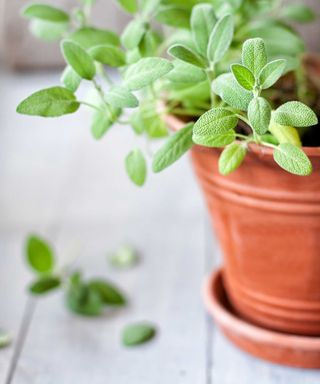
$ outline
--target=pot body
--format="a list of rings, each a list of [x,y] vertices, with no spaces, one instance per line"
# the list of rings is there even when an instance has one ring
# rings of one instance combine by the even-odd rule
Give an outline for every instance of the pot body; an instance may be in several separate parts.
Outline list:
[[[279,331],[304,335],[320,335],[320,148],[305,149],[312,161],[314,169],[312,176],[302,177],[289,174],[276,165],[272,156],[272,150],[253,145],[242,166],[228,177],[220,175],[218,169],[218,160],[221,150],[194,146],[192,153],[192,159],[195,171],[202,187],[214,227],[224,255],[224,283],[233,308],[239,315],[253,323]]]

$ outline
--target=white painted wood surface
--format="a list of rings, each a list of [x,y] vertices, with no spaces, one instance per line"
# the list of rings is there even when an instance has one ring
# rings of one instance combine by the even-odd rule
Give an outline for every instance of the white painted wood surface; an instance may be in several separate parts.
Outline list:
[[[22,98],[36,89],[56,83],[58,75],[15,75],[1,72],[0,79],[3,101],[0,108],[1,123],[0,136],[0,208],[0,324],[14,333],[17,340],[27,299],[24,289],[31,277],[23,263],[22,246],[26,233],[39,232],[54,241],[61,262],[67,260],[70,248],[79,248],[77,265],[86,269],[88,274],[109,277],[126,291],[130,299],[128,308],[107,313],[100,319],[87,319],[71,315],[65,308],[60,294],[53,294],[37,302],[20,349],[14,344],[9,348],[0,350],[0,384],[8,382],[8,373],[11,366],[12,384],[102,384],[106,383],[117,384],[254,384],[314,384],[320,382],[320,372],[290,369],[273,365],[248,356],[234,347],[220,334],[204,311],[200,294],[201,281],[217,257],[218,250],[207,223],[201,196],[192,174],[187,158],[161,175],[151,177],[146,187],[140,191],[128,181],[123,168],[123,158],[131,147],[130,135],[127,129],[119,126],[112,130],[106,139],[98,143],[91,139],[88,126],[90,117],[86,111],[58,120],[29,119],[15,114],[15,105]],[[160,333],[152,343],[133,349],[122,348],[119,338],[123,326],[135,320],[147,320],[157,323]],[[115,271],[106,263],[106,254],[125,241],[141,250],[142,260],[140,264],[128,271]]]

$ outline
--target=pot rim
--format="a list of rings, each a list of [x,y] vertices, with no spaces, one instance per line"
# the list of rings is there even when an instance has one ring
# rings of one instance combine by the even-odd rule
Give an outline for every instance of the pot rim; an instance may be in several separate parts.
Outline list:
[[[271,148],[261,145],[254,143],[250,143],[249,145],[250,151],[258,155],[264,155],[272,157],[273,155],[274,150]],[[165,116],[165,119],[168,124],[169,122],[170,127],[174,130],[172,131],[177,131],[184,127],[186,123],[181,119],[178,117],[174,115],[169,114]],[[303,151],[305,152],[308,157],[316,158],[320,158],[320,147],[302,147]],[[212,149],[216,149],[218,148],[212,147],[212,148],[199,145],[198,146],[200,147],[208,149],[208,150]]]

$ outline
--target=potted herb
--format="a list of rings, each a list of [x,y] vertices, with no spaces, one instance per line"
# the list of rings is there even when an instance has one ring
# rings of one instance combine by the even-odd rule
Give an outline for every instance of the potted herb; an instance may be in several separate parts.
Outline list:
[[[119,4],[134,17],[120,37],[110,31],[92,27],[89,16],[93,0],[86,0],[71,16],[58,8],[34,3],[23,10],[23,15],[31,20],[31,29],[39,37],[62,37],[61,49],[67,65],[62,77],[62,85],[38,91],[20,103],[18,113],[48,117],[56,117],[75,112],[84,104],[93,112],[91,131],[95,139],[102,139],[114,124],[131,124],[134,133],[153,140],[170,135],[165,143],[152,157],[153,172],[163,171],[191,148],[194,166],[205,195],[224,255],[223,284],[234,311],[245,320],[269,329],[299,335],[320,336],[319,240],[320,215],[320,153],[317,130],[319,110],[319,63],[317,57],[304,55],[304,42],[288,24],[289,20],[311,21],[314,17],[312,11],[304,5],[283,7],[276,1],[231,0],[208,3],[197,1],[149,1],[119,0]],[[133,148],[124,161],[129,177],[138,187],[145,183],[147,172],[146,158],[140,148]],[[89,100],[78,100],[76,90],[85,81],[92,85],[96,96]],[[153,20],[172,28],[167,38],[153,27]],[[114,83],[105,65],[119,69],[120,80]],[[320,349],[316,360],[307,364],[296,359],[295,364],[320,367]],[[131,114],[126,113],[129,108],[136,108]],[[168,127],[177,132],[169,135]]]

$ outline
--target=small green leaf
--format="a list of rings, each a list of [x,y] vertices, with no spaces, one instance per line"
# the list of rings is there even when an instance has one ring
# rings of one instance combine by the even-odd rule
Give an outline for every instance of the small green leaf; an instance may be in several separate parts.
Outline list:
[[[94,290],[100,297],[102,301],[105,305],[120,306],[124,306],[126,303],[126,299],[122,292],[121,293],[119,289],[109,282],[105,280],[101,279],[92,279],[94,280],[89,281],[88,285],[89,289]]]
[[[122,8],[129,13],[134,14],[138,11],[138,7],[137,0],[117,0],[117,1]]]
[[[123,33],[121,37],[121,41],[124,47],[130,50],[135,48],[138,47],[146,31],[146,26],[145,24],[142,20],[138,19],[134,19],[128,24]]]
[[[112,67],[120,67],[125,65],[126,63],[126,59],[125,54],[119,47],[109,44],[105,44],[103,45],[99,45],[91,47],[88,52],[93,59],[103,64],[108,65]]]
[[[275,112],[273,116],[275,122],[281,125],[297,127],[309,127],[318,124],[318,119],[316,115],[311,108],[304,104],[300,102],[296,101],[292,101],[284,104],[278,108]]]
[[[198,4],[193,7],[190,21],[191,25],[191,29],[194,42],[200,54],[206,57],[208,44],[210,35],[217,21],[217,18],[213,6],[209,4]]]
[[[262,69],[267,63],[267,55],[264,41],[260,38],[253,38],[255,39],[250,39],[246,41],[243,45],[242,52],[242,61],[245,66],[253,73],[257,79]]]
[[[110,261],[112,265],[113,266],[117,268],[129,268],[137,264],[139,260],[139,256],[137,251],[132,247],[127,245],[123,245],[114,253],[110,256]]]
[[[172,56],[183,61],[196,66],[203,68],[204,66],[204,62],[200,56],[199,56],[189,48],[183,45],[179,44],[175,44],[168,49],[168,53]]]
[[[41,277],[30,285],[29,290],[29,292],[35,295],[40,295],[45,294],[53,290],[58,288],[61,284],[61,282],[60,278],[52,276],[45,276]]]
[[[61,82],[64,84],[67,89],[74,93],[75,92],[76,92],[80,85],[82,78],[69,66],[67,66],[64,71],[61,78]]]
[[[39,39],[50,42],[56,40],[58,40],[62,38],[66,32],[68,28],[68,23],[63,22],[57,23],[59,22],[52,22],[39,19],[33,19],[30,24],[30,30],[33,35]]]
[[[241,86],[245,89],[251,91],[254,89],[255,85],[255,78],[251,71],[246,67],[242,65],[238,64],[233,64],[231,67],[232,72],[239,85]]]
[[[161,0],[141,0],[141,6],[143,13],[143,15],[148,16],[153,14],[156,10],[160,4]]]
[[[77,102],[76,98],[73,93],[69,90],[65,88],[61,87],[53,87],[38,91],[33,94],[24,100],[19,104],[17,108],[17,112],[21,114],[40,116],[47,117],[56,117],[76,112],[80,106],[79,102]]]
[[[282,59],[278,59],[270,62],[263,67],[259,75],[259,82],[263,90],[269,88],[277,82],[278,80],[283,74],[286,68],[287,63],[286,60]]]
[[[166,59],[153,57],[154,58],[141,58],[138,62],[134,64],[129,67],[125,74],[124,82],[129,90],[137,90],[142,88],[152,83],[156,80],[160,78],[165,75],[173,69],[173,65]]]
[[[239,167],[242,163],[247,153],[247,149],[244,143],[238,143],[234,142],[226,147],[221,154],[219,160],[219,172],[223,175],[228,175]]]
[[[102,110],[100,111],[96,111],[94,112],[92,121],[91,126],[91,130],[92,134],[95,139],[100,140],[112,126],[113,122],[110,118],[109,113],[106,111]]]
[[[220,75],[220,76],[214,80],[212,84],[212,88],[213,92],[219,96],[226,103],[232,107],[243,111],[247,110],[250,102],[253,98],[253,94],[240,86],[231,73]]]
[[[217,22],[214,28],[211,33],[209,40],[207,52],[207,56],[209,61],[213,63],[217,63],[221,60],[228,50],[231,44],[233,38],[234,30],[234,26],[233,19],[231,15],[226,15]]]
[[[175,27],[182,28],[189,28],[190,18],[190,12],[188,9],[174,5],[166,5],[168,6],[163,6],[159,8],[158,12],[156,13],[155,18],[159,23],[164,24]]]
[[[109,45],[120,46],[120,40],[118,35],[111,31],[90,27],[86,27],[79,29],[72,33],[69,37],[69,39],[77,43],[84,49],[89,49],[95,46],[109,44]]]
[[[290,143],[298,147],[302,146],[301,140],[297,129],[293,127],[289,126],[283,126],[279,124],[276,123],[272,120],[269,126],[269,130],[277,140],[278,143]]]
[[[252,128],[257,134],[261,135],[265,134],[268,130],[271,118],[271,114],[272,110],[270,105],[267,100],[261,97],[257,97],[252,100],[249,105],[248,110],[248,116],[250,124]]]
[[[199,83],[205,81],[207,77],[205,71],[202,69],[190,64],[180,60],[173,61],[174,69],[168,73],[167,77],[170,81],[180,83]]]
[[[64,11],[58,8],[49,5],[43,4],[31,4],[22,9],[22,14],[23,16],[31,19],[38,19],[53,22],[68,22],[69,20],[69,15]]]
[[[287,143],[283,143],[276,148],[274,152],[274,159],[279,166],[290,173],[301,176],[306,176],[312,174],[312,165],[309,159],[303,151],[299,148],[294,145]]]
[[[193,141],[197,144],[211,147],[212,146],[217,146],[216,144],[221,142],[229,144],[230,140],[234,139],[234,132],[233,130],[236,126],[238,122],[238,119],[234,113],[226,109],[222,108],[216,108],[210,110],[201,116],[195,124],[193,131]]]
[[[193,143],[192,137],[193,129],[193,123],[190,123],[180,130],[174,134],[169,137],[169,138],[162,148],[160,148],[154,156],[153,163],[153,171],[157,173],[163,170],[178,160],[182,156],[192,147]]]
[[[168,135],[168,128],[165,123],[164,120],[157,110],[157,104],[155,100],[145,100],[140,107],[140,111],[141,119],[143,123],[143,131],[151,138],[160,138],[164,137]]]
[[[39,237],[34,235],[28,237],[26,244],[26,254],[27,260],[29,264],[35,272],[40,273],[48,273],[52,271],[54,267],[55,262],[53,252],[49,244]]]
[[[67,292],[66,299],[66,303],[69,309],[73,312],[80,315],[96,317],[102,314],[104,304],[100,295],[95,289],[91,289],[88,285],[82,282],[81,275],[78,273],[74,273],[70,278],[70,286]]]
[[[138,106],[139,104],[138,100],[130,91],[123,87],[118,86],[114,86],[106,93],[105,98],[108,103],[114,107],[121,108],[134,108]]]
[[[80,45],[69,40],[70,41],[62,41],[62,49],[64,57],[66,61],[80,77],[88,80],[92,80],[96,73],[96,68],[93,60],[91,57]]]
[[[10,345],[12,341],[12,336],[7,332],[2,329],[0,329],[0,349],[4,348]]]
[[[147,342],[154,338],[156,334],[156,329],[153,325],[146,323],[137,323],[127,326],[124,330],[122,336],[122,341],[125,346],[133,346],[142,344]]]
[[[281,15],[281,16],[295,22],[306,23],[314,21],[317,17],[314,11],[308,6],[304,4],[290,4],[282,8]]]
[[[156,31],[150,30],[151,29],[147,30],[142,39],[139,45],[139,51],[142,57],[158,56],[157,55],[157,53],[161,43],[163,42],[163,39],[161,35]]]
[[[135,149],[129,153],[125,160],[125,162],[127,173],[131,180],[138,186],[143,186],[145,182],[147,173],[147,168],[145,159],[141,150],[137,149]]]

